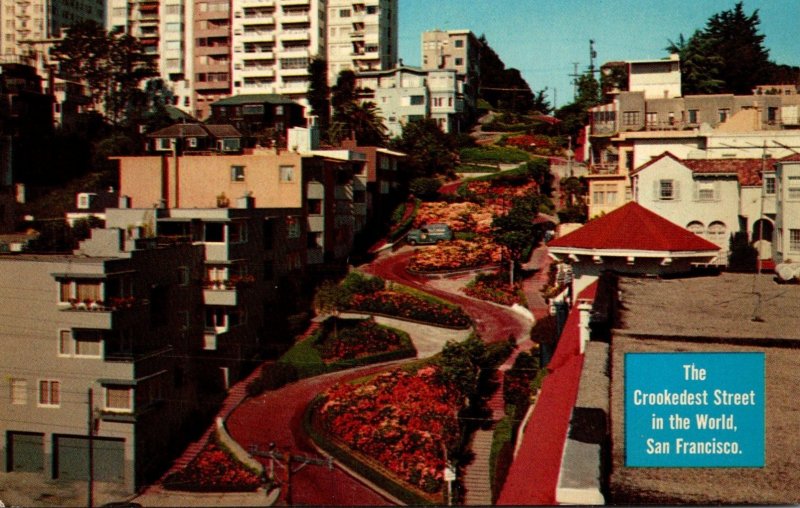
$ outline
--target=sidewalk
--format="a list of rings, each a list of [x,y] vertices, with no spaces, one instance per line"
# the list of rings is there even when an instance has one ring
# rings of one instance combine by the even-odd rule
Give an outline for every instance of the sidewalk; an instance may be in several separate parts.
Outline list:
[[[143,494],[132,500],[146,507],[191,507],[196,506],[200,507],[223,506],[235,507],[240,506],[272,506],[276,501],[280,493],[278,488],[266,493],[262,488],[252,492],[210,493],[199,493],[170,491],[157,486],[150,488]]]

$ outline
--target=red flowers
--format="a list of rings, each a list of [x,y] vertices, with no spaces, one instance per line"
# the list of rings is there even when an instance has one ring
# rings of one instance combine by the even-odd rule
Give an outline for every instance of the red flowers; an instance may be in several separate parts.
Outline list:
[[[402,370],[396,370],[378,376],[367,384],[338,384],[324,393],[320,416],[323,428],[351,448],[375,460],[404,481],[428,493],[439,492],[443,485],[444,447],[451,449],[460,442],[460,431],[457,418],[464,397],[455,390],[440,383],[438,367],[430,366],[412,374]]]
[[[394,331],[369,320],[363,320],[352,326],[340,328],[336,336],[330,333],[325,336],[324,343],[317,345],[323,359],[327,361],[345,359],[352,359],[400,349],[402,345],[401,336]]]
[[[165,488],[176,490],[218,492],[251,491],[255,490],[261,486],[262,482],[258,475],[240,463],[228,452],[220,447],[216,440],[212,440],[206,446],[202,452],[185,468],[172,474],[165,479],[164,484]]]
[[[479,267],[500,262],[501,256],[501,247],[493,243],[486,238],[479,238],[471,241],[463,240],[456,240],[425,249],[420,249],[415,252],[408,265],[409,269],[421,272],[448,270],[454,270]]]
[[[455,327],[467,327],[470,323],[470,318],[458,307],[453,307],[430,302],[406,293],[384,290],[365,295],[358,294],[353,296],[351,302],[352,309],[392,316],[402,317],[418,321]]]
[[[526,304],[520,294],[521,284],[515,283],[513,288],[508,284],[509,276],[508,271],[503,271],[487,274],[480,274],[467,285],[462,291],[468,295],[479,299],[510,306],[515,303]]]

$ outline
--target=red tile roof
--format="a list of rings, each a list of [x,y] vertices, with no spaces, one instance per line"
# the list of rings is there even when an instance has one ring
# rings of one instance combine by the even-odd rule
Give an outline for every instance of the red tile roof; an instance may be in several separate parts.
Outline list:
[[[778,159],[782,162],[787,162],[800,161],[800,153],[793,153],[793,154],[780,159]]]
[[[670,158],[690,169],[693,173],[704,174],[736,174],[741,186],[760,186],[762,182],[761,178],[762,164],[762,158],[718,159],[681,159],[669,152],[665,152],[659,156],[654,158],[632,171],[631,175],[637,174],[664,158]],[[774,171],[775,159],[767,159],[763,164],[763,171]]]
[[[579,312],[574,306],[566,322],[555,353],[547,368],[549,372],[544,380],[530,419],[526,426],[518,452],[512,464],[497,502],[498,505],[556,505],[556,492],[561,468],[562,458],[571,416],[577,397],[584,358],[579,352]],[[578,299],[591,299],[596,291],[596,281],[579,294]]]
[[[675,224],[634,202],[630,202],[604,216],[592,220],[580,228],[562,237],[553,240],[548,243],[548,248],[576,248],[581,249],[674,252],[699,251],[720,251],[718,246]]]

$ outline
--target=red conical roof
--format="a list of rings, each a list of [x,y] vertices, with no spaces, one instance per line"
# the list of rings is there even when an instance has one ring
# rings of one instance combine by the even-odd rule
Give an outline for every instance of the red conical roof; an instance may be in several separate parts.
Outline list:
[[[720,247],[678,225],[671,222],[635,202],[630,202],[604,216],[591,220],[580,228],[562,237],[549,241],[548,248],[569,248],[674,252],[697,251],[719,251]]]

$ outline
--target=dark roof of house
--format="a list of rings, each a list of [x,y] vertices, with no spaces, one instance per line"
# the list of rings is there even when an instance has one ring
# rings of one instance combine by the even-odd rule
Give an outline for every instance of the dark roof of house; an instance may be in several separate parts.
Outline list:
[[[234,126],[226,124],[208,124],[204,126],[209,132],[212,135],[217,138],[236,137],[242,137],[242,135]]]
[[[249,104],[260,104],[267,103],[276,105],[287,104],[292,104],[299,105],[298,103],[280,94],[245,94],[243,95],[238,95],[219,100],[211,104],[211,106],[231,106]]]
[[[214,124],[206,125],[198,123],[178,123],[148,134],[148,137],[154,138],[173,137],[177,138],[196,137],[213,137],[217,138],[232,137],[242,137],[241,133],[233,126],[225,124]]]
[[[172,125],[148,134],[148,137],[154,138],[157,137],[177,137],[181,138],[186,137],[208,137],[210,134],[202,124],[196,123],[178,123],[173,125]]]
[[[572,248],[581,249],[670,252],[704,251],[719,251],[720,247],[673,223],[635,202],[630,202],[604,216],[591,220],[580,228],[548,243],[548,248]]]
[[[762,182],[762,166],[764,171],[774,171],[775,159],[762,160],[761,158],[715,159],[681,159],[667,151],[659,156],[654,158],[632,171],[631,175],[637,174],[665,158],[670,158],[697,174],[735,174],[741,186],[759,186]]]
[[[164,108],[172,121],[184,121],[197,122],[197,120],[188,113],[174,106],[168,105]]]

